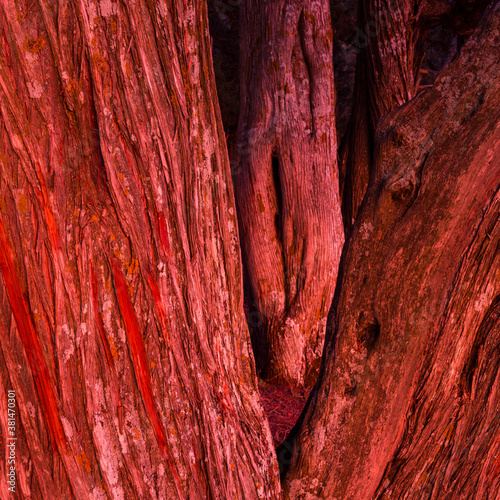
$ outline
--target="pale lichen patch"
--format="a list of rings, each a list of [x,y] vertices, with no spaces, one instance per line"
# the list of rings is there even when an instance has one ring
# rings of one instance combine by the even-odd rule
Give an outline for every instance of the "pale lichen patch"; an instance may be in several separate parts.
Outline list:
[[[37,99],[41,97],[43,92],[43,86],[39,83],[35,81],[31,82],[28,81],[27,84],[29,94],[31,99]]]
[[[102,414],[101,413],[94,415],[95,424],[93,430],[94,438],[99,451],[98,455],[100,467],[103,472],[106,476],[106,478],[112,488],[113,494],[113,498],[120,500],[124,499],[124,493],[122,488],[119,484],[119,463],[114,449],[111,445],[112,440],[104,418]]]
[[[321,498],[307,491],[309,485],[307,480],[304,485],[304,480],[295,479],[290,482],[289,489],[289,497],[294,499],[298,498],[306,500],[319,500]]]
[[[475,302],[474,304],[474,308],[476,312],[480,312],[486,308],[489,304],[492,298],[494,288],[489,284],[485,291],[480,296]]]
[[[66,437],[68,441],[72,441],[71,440],[73,436],[73,429],[71,424],[68,419],[63,416],[61,416],[61,420],[65,433]]]
[[[365,223],[363,223],[360,230],[362,237],[365,240],[369,239],[372,233],[374,228],[372,224],[369,222]]]
[[[100,10],[103,17],[108,17],[116,14],[117,8],[117,3],[115,3],[110,0],[101,0],[100,3]]]
[[[66,363],[69,359],[75,352],[74,344],[72,340],[72,335],[68,325],[66,324],[61,326],[62,337],[61,335],[61,343],[65,348],[62,355],[63,362]]]
[[[105,493],[102,489],[98,487],[94,487],[92,491],[92,493],[94,500],[106,500],[107,498],[106,494]]]

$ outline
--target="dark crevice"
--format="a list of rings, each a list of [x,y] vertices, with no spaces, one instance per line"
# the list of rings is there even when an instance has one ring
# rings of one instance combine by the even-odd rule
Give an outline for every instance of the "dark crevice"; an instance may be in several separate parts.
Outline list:
[[[275,226],[277,235],[280,242],[283,242],[283,222],[282,218],[283,214],[283,209],[282,202],[283,204],[281,184],[279,172],[280,169],[278,152],[276,146],[272,151],[271,159],[272,169],[273,184],[276,203]]]
[[[358,325],[358,333],[356,337],[357,349],[366,348],[368,355],[372,352],[380,335],[380,324],[372,311],[364,311],[360,313],[357,321]]]
[[[304,10],[302,10],[299,17],[297,29],[303,59],[307,72],[308,79],[309,85],[309,104],[311,121],[310,134],[313,137],[315,132],[314,113],[313,104],[312,100],[313,96],[312,85],[313,81],[311,63],[307,56],[307,51],[305,45],[305,31],[306,33],[305,23]]]
[[[209,27],[212,44],[213,67],[214,71],[219,105],[221,112],[223,124],[230,152],[234,146],[239,117],[240,94],[239,81],[239,63],[240,53],[239,40],[240,36],[239,21],[239,3],[234,0],[214,0],[208,2],[208,9]],[[252,74],[252,68],[249,68],[249,74]],[[252,58],[249,63],[252,64]]]
[[[265,326],[265,322],[260,312],[257,304],[257,300],[253,292],[247,266],[243,265],[244,310],[245,315],[249,331],[253,355],[257,374],[260,374],[265,364],[266,360],[267,330]],[[245,264],[246,258],[242,248],[242,259]]]
[[[372,351],[379,337],[380,333],[380,326],[377,321],[367,327],[366,327],[359,338],[360,343],[367,349],[368,353]]]
[[[272,176],[274,192],[274,196],[276,203],[276,210],[274,220],[276,235],[280,245],[281,251],[281,257],[283,265],[284,273],[285,308],[290,302],[290,288],[289,284],[290,276],[289,270],[287,264],[286,250],[284,246],[284,220],[283,216],[284,212],[283,201],[282,186],[280,174],[280,158],[278,148],[275,146],[272,151],[271,158]]]

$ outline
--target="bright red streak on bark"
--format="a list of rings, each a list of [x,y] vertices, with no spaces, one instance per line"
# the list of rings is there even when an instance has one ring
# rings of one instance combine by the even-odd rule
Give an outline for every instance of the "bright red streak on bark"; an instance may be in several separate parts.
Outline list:
[[[31,369],[54,449],[59,452],[67,450],[66,441],[58,411],[55,394],[38,336],[30,314],[30,310],[22,291],[16,268],[14,254],[7,236],[3,222],[0,216],[0,269],[2,273],[12,310],[18,329]]]
[[[174,477],[179,492],[180,492],[179,477],[173,465],[172,459],[167,446],[166,435],[153,396],[151,376],[148,367],[146,353],[142,336],[137,318],[130,299],[124,277],[118,261],[111,256],[110,261],[115,287],[115,291],[120,311],[124,322],[135,375],[148,417],[152,425],[158,444],[161,453],[164,459],[168,461]]]
[[[147,272],[147,280],[153,296],[154,305],[157,316],[159,320],[163,335],[167,346],[169,345],[169,339],[167,327],[168,323],[166,313],[158,286],[152,273],[149,269]]]
[[[170,255],[170,246],[168,236],[168,231],[165,217],[163,213],[159,213],[158,218],[159,239],[163,249],[166,255]]]

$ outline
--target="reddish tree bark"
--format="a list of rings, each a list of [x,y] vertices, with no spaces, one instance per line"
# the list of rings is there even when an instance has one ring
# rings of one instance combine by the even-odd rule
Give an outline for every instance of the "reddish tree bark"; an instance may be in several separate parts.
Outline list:
[[[377,498],[497,498],[500,493],[500,422],[499,416],[500,277],[500,194],[500,2],[491,4],[479,27],[453,64],[441,74],[433,87],[382,120],[377,133],[373,177],[343,256],[339,284],[329,317],[325,353],[319,380],[310,397],[301,421],[286,444],[293,447],[293,462],[285,477],[285,499],[336,498],[361,500]]]
[[[346,232],[351,228],[369,183],[372,161],[375,130],[381,117],[397,108],[414,97],[418,86],[418,77],[422,55],[422,29],[419,23],[420,9],[425,2],[410,0],[395,2],[391,0],[359,0],[358,15],[358,26],[354,40],[357,56],[353,112],[340,155],[340,178],[342,202],[342,210]]]
[[[268,3],[260,0],[247,0],[240,5],[240,85],[241,105],[233,175],[244,261],[253,300],[262,323],[254,335],[254,344],[258,366],[264,378],[296,385],[313,384],[317,375],[323,343],[327,311],[333,294],[343,238],[343,233],[339,200],[336,154],[335,109],[329,7],[327,0],[313,3],[291,0]]]
[[[215,91],[205,2],[169,2],[47,1],[26,4],[5,0],[0,7],[0,153],[0,441],[3,451],[7,436],[7,389],[16,391],[16,491],[19,498],[131,499],[136,498],[280,498],[280,485],[270,432],[259,401],[254,364],[243,309],[242,275],[235,208],[225,141]],[[1,451],[0,470],[6,471],[6,454]],[[2,476],[2,499],[6,492]]]
[[[0,442],[6,447],[9,427],[7,408],[14,390],[16,403],[16,491],[19,498],[251,498],[282,498],[270,433],[257,396],[255,372],[243,310],[242,271],[229,167],[212,70],[205,4],[194,1],[127,4],[40,0],[25,7],[8,0],[0,4]],[[500,342],[500,195],[500,3],[495,0],[479,28],[454,63],[430,89],[384,118],[376,132],[371,183],[344,254],[336,295],[330,313],[321,376],[297,427],[277,455],[283,462],[290,448],[293,462],[284,477],[285,498],[496,498],[500,491],[499,350]],[[309,229],[325,235],[324,219],[342,235],[337,206],[329,212],[324,197],[335,162],[326,163],[335,140],[329,95],[313,91],[317,87],[332,90],[323,30],[327,17],[323,6],[287,4],[283,23],[259,32],[276,44],[275,65],[268,66],[269,94],[259,74],[244,66],[244,81],[270,104],[242,101],[250,129],[240,125],[242,166],[237,182],[248,176],[247,190],[261,189],[264,217],[255,219],[257,237],[276,213],[284,223],[268,226],[290,252],[287,258],[267,250],[261,257],[283,263],[273,275],[278,305],[297,296],[286,311],[309,333],[305,305],[323,278],[326,304],[337,261],[310,263]],[[285,356],[270,366],[291,379],[307,382],[308,355],[300,353],[290,365]],[[302,159],[304,184],[299,183],[290,156]],[[262,293],[261,303],[273,310],[272,294]],[[306,203],[319,190],[318,212]],[[270,345],[290,349],[286,335]],[[0,469],[6,471],[6,453],[0,453]],[[270,45],[254,43],[265,56]],[[267,123],[252,113],[269,112]],[[266,13],[281,19],[271,3]],[[251,15],[267,23],[259,9]],[[0,495],[10,495],[2,479]],[[299,82],[308,99],[300,101]],[[336,255],[338,238],[328,248]]]
[[[440,50],[428,42],[428,27],[435,25],[448,26],[457,38],[464,40],[469,36],[479,20],[488,0],[473,2],[462,0],[450,2],[442,0],[408,0],[396,2],[391,0],[358,0],[358,25],[353,42],[357,56],[353,110],[347,131],[339,152],[340,185],[343,217],[347,235],[352,226],[368,186],[373,164],[376,129],[382,117],[414,98],[421,87],[421,81],[427,82],[424,88],[432,84],[435,73],[425,66],[429,59],[437,58],[441,64],[455,54],[451,47],[446,47],[445,54],[434,54]],[[424,52],[428,49],[433,53],[429,58]]]

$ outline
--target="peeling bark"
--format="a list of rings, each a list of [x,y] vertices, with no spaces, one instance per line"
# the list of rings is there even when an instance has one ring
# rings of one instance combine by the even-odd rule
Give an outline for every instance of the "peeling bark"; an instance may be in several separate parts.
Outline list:
[[[285,477],[285,498],[296,499],[316,498],[365,500],[376,498],[494,499],[500,495],[500,423],[499,414],[500,278],[500,118],[500,2],[494,2],[458,58],[429,89],[381,121],[377,135],[373,177],[342,258],[339,285],[329,316],[325,353],[319,381],[312,392],[301,421],[289,437],[287,446],[293,446],[293,462]]]
[[[311,3],[293,0],[270,2],[247,0],[240,5],[240,114],[233,175],[244,261],[254,303],[261,323],[252,333],[257,365],[265,378],[296,385],[310,385],[317,376],[323,342],[327,311],[333,295],[343,238],[343,233],[338,192],[338,178],[336,156],[335,110],[329,6],[327,1]]]
[[[132,499],[137,498],[280,498],[280,487],[271,436],[259,399],[249,337],[243,311],[242,273],[235,207],[223,130],[215,91],[205,2],[179,2],[40,1],[24,6],[13,0],[5,0],[0,8],[0,330],[0,443],[6,444],[6,389],[15,389],[17,404],[17,491],[20,498]],[[0,470],[5,471],[5,453],[0,453]]]

